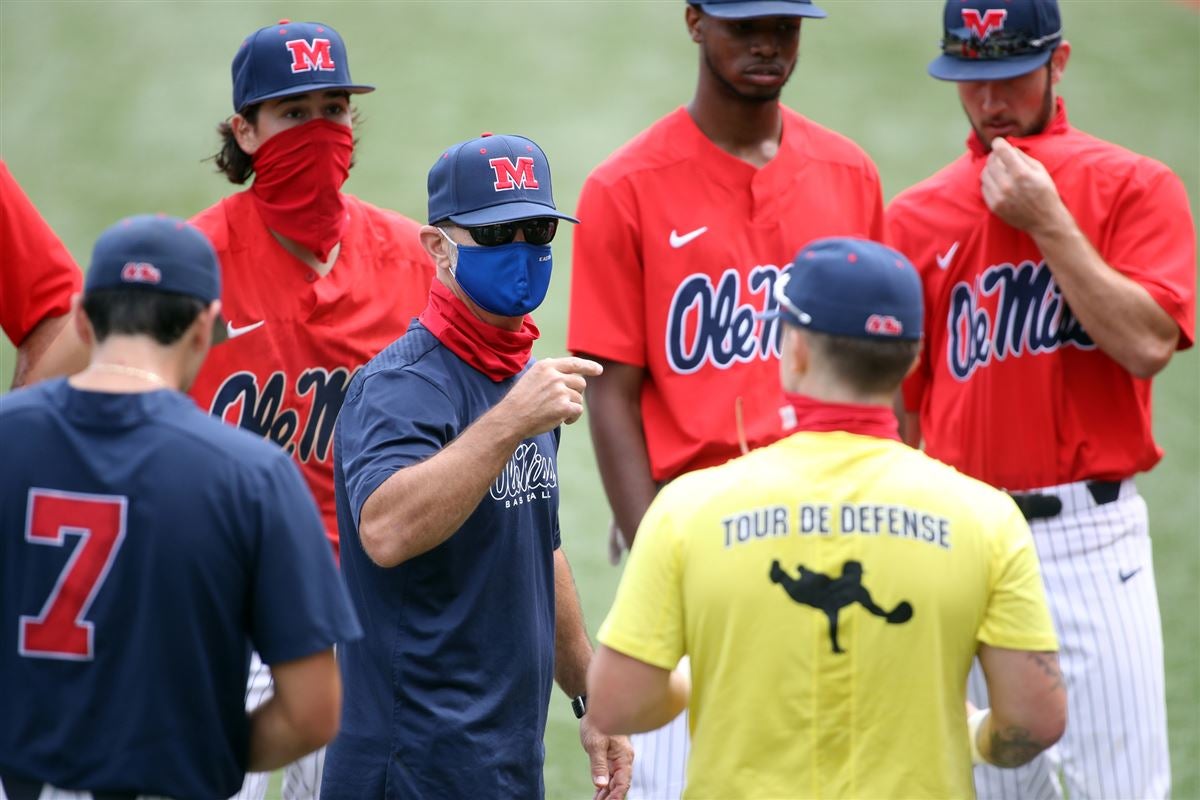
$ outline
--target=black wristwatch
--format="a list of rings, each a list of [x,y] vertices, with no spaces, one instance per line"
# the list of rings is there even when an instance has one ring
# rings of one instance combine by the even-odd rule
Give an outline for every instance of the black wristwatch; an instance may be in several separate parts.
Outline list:
[[[586,712],[587,702],[587,695],[581,695],[571,699],[571,707],[577,719],[582,719]]]

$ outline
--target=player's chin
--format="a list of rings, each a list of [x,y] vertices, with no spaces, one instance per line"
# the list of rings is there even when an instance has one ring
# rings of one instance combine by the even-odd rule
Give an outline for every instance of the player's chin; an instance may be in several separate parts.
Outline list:
[[[738,87],[740,96],[746,101],[756,103],[766,103],[778,101],[781,95],[783,84],[781,83],[776,86],[741,83],[743,84]]]

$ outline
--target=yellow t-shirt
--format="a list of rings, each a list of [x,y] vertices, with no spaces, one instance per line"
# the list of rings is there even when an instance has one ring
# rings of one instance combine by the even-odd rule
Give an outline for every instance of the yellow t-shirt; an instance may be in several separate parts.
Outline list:
[[[612,609],[598,636],[605,646],[666,670],[690,655],[693,686],[690,721],[693,739],[684,798],[960,798],[974,795],[964,708],[966,677],[979,643],[1020,650],[1057,650],[1030,530],[1010,497],[898,442],[846,433],[800,433],[721,466],[684,475],[661,490],[642,522]]]

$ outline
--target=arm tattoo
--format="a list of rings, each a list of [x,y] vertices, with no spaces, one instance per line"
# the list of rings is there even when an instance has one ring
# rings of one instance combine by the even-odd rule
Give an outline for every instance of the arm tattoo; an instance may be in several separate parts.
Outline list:
[[[1011,726],[1002,732],[993,728],[991,732],[991,744],[988,759],[994,765],[1000,767],[1016,767],[1029,762],[1043,750],[1045,746],[1033,740],[1028,730],[1017,726]]]
[[[1051,693],[1065,691],[1065,686],[1062,674],[1058,666],[1056,653],[1029,652],[1027,655],[1047,677],[1054,681],[1049,690]]]

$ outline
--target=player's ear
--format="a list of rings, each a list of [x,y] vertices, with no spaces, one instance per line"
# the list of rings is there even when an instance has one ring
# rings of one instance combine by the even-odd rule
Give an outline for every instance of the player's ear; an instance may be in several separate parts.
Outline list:
[[[919,341],[916,355],[905,374],[904,378],[906,379],[916,372],[921,363],[921,354],[923,350],[924,340],[923,335]]]
[[[1070,56],[1071,48],[1070,43],[1064,40],[1054,51],[1051,58],[1051,79],[1052,85],[1058,83],[1061,79]]]
[[[248,155],[253,155],[261,145],[255,125],[246,120],[241,114],[235,114],[229,119],[230,129],[239,147]]]
[[[701,21],[704,15],[702,11],[689,3],[686,7],[685,12],[685,20],[689,33],[689,35],[693,42],[699,43],[702,39],[701,30]]]
[[[83,293],[74,293],[71,299],[71,309],[72,321],[79,339],[89,348],[95,344],[93,328],[82,306]]]
[[[809,357],[809,348],[807,339],[800,328],[784,324],[780,364],[782,383],[785,388],[789,388],[808,371]]]
[[[420,243],[437,268],[450,270],[452,265],[451,247],[441,229],[430,225],[423,225],[419,232]]]
[[[202,310],[193,324],[192,329],[187,335],[191,340],[195,349],[206,353],[213,343],[214,327],[219,319],[221,300],[214,300]]]

